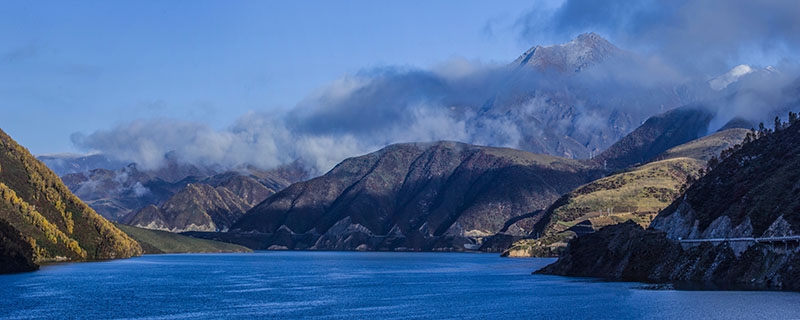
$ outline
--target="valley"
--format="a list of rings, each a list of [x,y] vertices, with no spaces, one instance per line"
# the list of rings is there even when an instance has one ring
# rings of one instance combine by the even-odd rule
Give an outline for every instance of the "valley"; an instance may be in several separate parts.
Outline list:
[[[41,144],[65,142],[37,133],[35,139],[15,122],[0,122],[18,131],[39,150],[68,152],[34,154],[0,130],[0,273],[44,272],[59,263],[113,260],[120,265],[152,261],[181,264],[176,254],[202,254],[266,265],[265,256],[291,260],[325,256],[322,251],[351,260],[355,250],[369,256],[440,257],[444,253],[489,253],[502,264],[530,264],[538,282],[553,276],[588,277],[689,287],[798,291],[798,247],[790,240],[779,246],[765,242],[729,240],[797,236],[800,231],[800,172],[795,161],[799,151],[800,68],[784,60],[775,65],[741,63],[735,54],[713,63],[686,58],[683,48],[639,46],[603,27],[594,32],[587,27],[505,48],[501,60],[473,61],[462,57],[431,67],[376,66],[328,80],[291,105],[262,108],[264,101],[235,100],[265,90],[270,75],[248,75],[247,95],[231,94],[213,103],[184,97],[180,103],[140,98],[129,119],[109,118],[109,114],[93,113],[103,120],[72,129],[67,149],[43,150]],[[237,116],[218,106],[238,103]],[[271,82],[274,92],[287,91]],[[15,109],[14,118],[26,113]]]

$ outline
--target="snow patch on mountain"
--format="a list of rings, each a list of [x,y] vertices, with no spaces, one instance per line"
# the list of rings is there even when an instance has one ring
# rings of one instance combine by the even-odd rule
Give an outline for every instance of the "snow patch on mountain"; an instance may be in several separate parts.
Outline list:
[[[726,88],[732,83],[738,81],[741,77],[751,73],[755,71],[751,66],[743,64],[736,66],[724,74],[714,78],[709,81],[709,84],[712,89],[718,91]]]

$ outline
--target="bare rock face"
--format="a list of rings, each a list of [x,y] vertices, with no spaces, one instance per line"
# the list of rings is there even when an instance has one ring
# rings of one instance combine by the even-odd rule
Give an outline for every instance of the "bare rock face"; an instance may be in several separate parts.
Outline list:
[[[660,213],[646,231],[631,225],[608,227],[598,232],[571,241],[564,256],[539,273],[566,275],[585,275],[639,281],[678,282],[685,281],[712,284],[722,287],[742,287],[754,289],[800,290],[800,250],[796,242],[760,243],[752,242],[679,244],[678,239],[703,239],[712,238],[793,236],[800,234],[800,178],[800,125],[796,123],[766,135],[731,152],[706,175],[691,186],[684,195]]]
[[[510,149],[482,147],[452,142],[391,145],[377,152],[345,160],[323,176],[307,181],[294,184],[272,196],[250,210],[230,228],[233,232],[262,234],[267,240],[263,247],[279,245],[292,249],[351,250],[477,250],[483,239],[504,229],[507,220],[542,209],[564,192],[595,177],[599,172],[577,161]]]

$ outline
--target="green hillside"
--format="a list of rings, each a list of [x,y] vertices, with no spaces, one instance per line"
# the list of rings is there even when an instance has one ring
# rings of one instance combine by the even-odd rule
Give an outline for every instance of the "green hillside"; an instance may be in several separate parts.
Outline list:
[[[252,250],[242,246],[223,242],[200,239],[190,237],[165,231],[153,230],[146,229],[120,224],[115,224],[116,226],[141,244],[145,254],[178,253],[237,253],[252,252]]]
[[[123,258],[140,255],[143,249],[136,242],[99,215],[71,193],[58,177],[42,163],[33,157],[29,152],[0,130],[0,219],[19,232],[24,241],[30,244],[32,253],[29,257],[36,262],[59,261],[74,261]]]

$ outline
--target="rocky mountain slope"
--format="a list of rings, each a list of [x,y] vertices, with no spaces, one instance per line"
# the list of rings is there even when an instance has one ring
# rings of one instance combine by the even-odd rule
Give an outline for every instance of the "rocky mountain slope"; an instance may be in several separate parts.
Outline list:
[[[509,149],[476,146],[453,142],[391,145],[377,152],[345,160],[323,176],[295,184],[272,196],[249,211],[230,228],[235,232],[257,234],[263,239],[262,247],[329,250],[452,250],[476,249],[481,239],[499,231],[507,220],[544,208],[561,194],[597,176],[597,171],[577,161]]]
[[[209,184],[216,187],[225,181],[236,184],[235,176],[248,176],[256,180],[267,189],[274,191],[282,189],[292,183],[305,178],[306,174],[301,166],[293,164],[269,170],[262,170],[252,167],[245,167],[238,170],[219,173],[207,168],[202,168],[192,165],[184,165],[171,162],[166,166],[157,170],[139,170],[135,163],[115,171],[103,169],[97,169],[82,173],[64,175],[61,179],[76,195],[103,216],[113,221],[120,221],[125,216],[137,210],[151,206],[160,207],[174,195],[181,193],[184,201],[188,201],[186,194],[196,189],[186,190],[187,185]],[[263,192],[251,194],[242,189],[245,185],[230,185],[226,187],[239,197],[250,197],[244,200],[250,208],[264,198]],[[205,193],[193,193],[202,197]]]
[[[189,184],[158,207],[151,205],[125,216],[121,221],[122,223],[143,228],[169,231],[173,232],[196,231],[225,231],[248,210],[277,191],[267,187],[253,177],[232,173],[219,177],[213,177],[202,183]]]
[[[682,192],[691,179],[696,179],[710,158],[719,155],[722,151],[742,142],[749,130],[743,129],[729,129],[724,131],[672,148],[658,156],[659,160],[593,181],[563,196],[548,209],[541,220],[534,226],[533,239],[521,240],[503,254],[510,256],[557,256],[566,246],[568,241],[576,237],[591,233],[603,227],[631,220],[643,227],[647,227],[659,211],[671,204]]]
[[[125,258],[141,254],[141,246],[95,212],[71,193],[55,174],[2,131],[0,131],[0,220],[3,220],[3,253],[13,249],[31,262],[93,260],[100,259]]]
[[[792,125],[771,134],[762,132],[759,139],[724,154],[719,164],[712,160],[710,172],[693,184],[686,193],[661,212],[646,231],[634,224],[619,225],[605,228],[596,233],[571,241],[564,255],[558,261],[538,272],[548,274],[601,277],[650,282],[684,281],[707,283],[728,286],[767,289],[800,290],[800,257],[797,243],[775,244],[748,242],[680,244],[677,239],[789,236],[800,234],[800,157],[800,125],[795,121]]]

